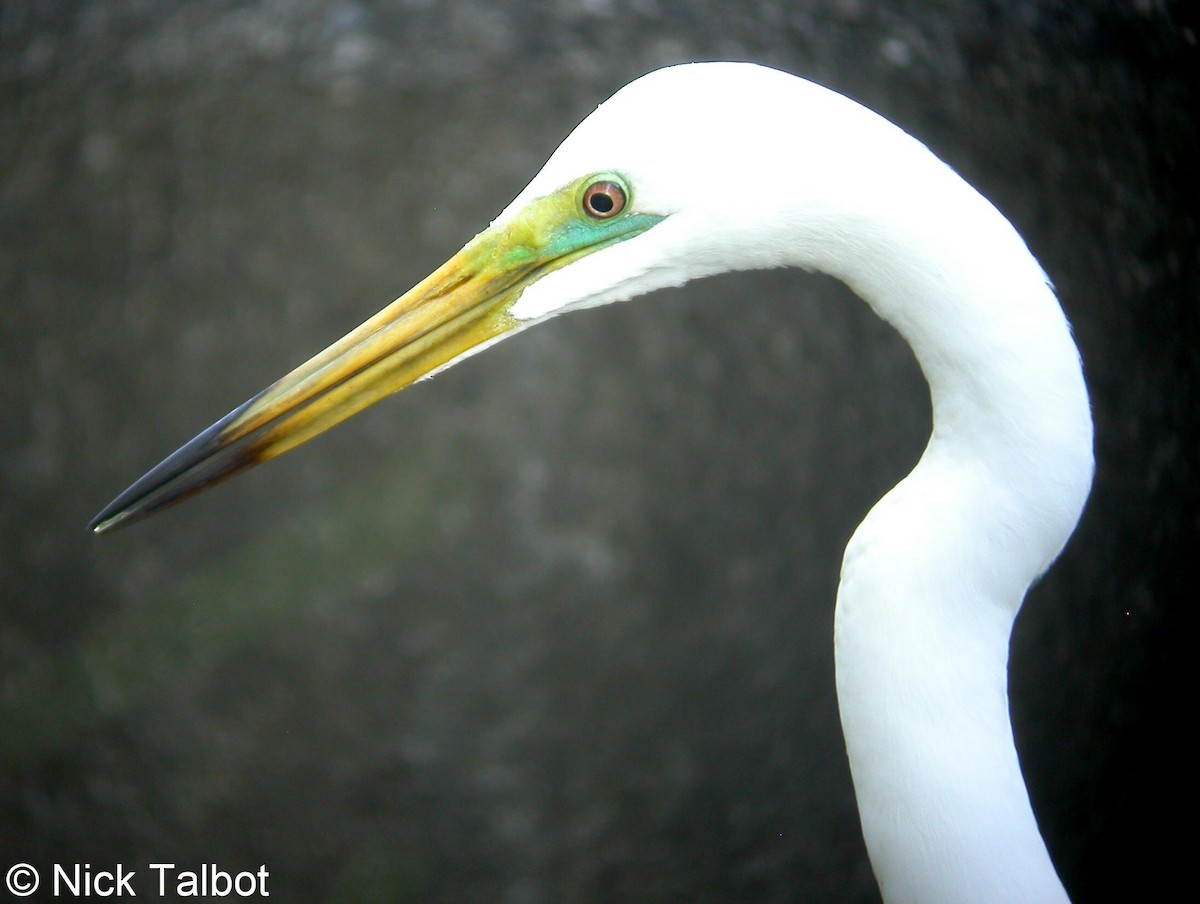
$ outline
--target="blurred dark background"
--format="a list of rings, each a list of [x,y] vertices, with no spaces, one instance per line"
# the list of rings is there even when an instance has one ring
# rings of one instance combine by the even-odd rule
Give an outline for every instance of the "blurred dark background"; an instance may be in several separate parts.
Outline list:
[[[1167,815],[1179,809],[1185,763],[1182,589],[1195,577],[1198,418],[1197,23],[1187,2],[564,2],[143,1],[2,3],[0,24],[0,863],[181,864],[271,870],[271,895],[283,901],[711,902],[876,901],[835,712],[831,630],[840,551],[866,509],[917,460],[929,426],[926,390],[905,346],[839,283],[794,271],[736,275],[549,323],[383,405],[300,451],[144,524],[98,540],[84,528],[97,509],[166,453],[407,288],[489,222],[577,121],[622,84],[655,67],[690,59],[751,59],[810,77],[868,104],[921,138],[1010,216],[1055,282],[1083,353],[1097,420],[1098,481],[1084,519],[1063,559],[1031,594],[1013,637],[1012,708],[1027,779],[1051,852],[1076,902],[1164,899],[1182,878],[1183,842]]]

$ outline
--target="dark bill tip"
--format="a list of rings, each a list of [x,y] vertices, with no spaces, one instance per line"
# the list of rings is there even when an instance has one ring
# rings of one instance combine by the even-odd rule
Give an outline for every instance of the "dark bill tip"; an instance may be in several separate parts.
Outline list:
[[[182,501],[262,461],[255,447],[256,432],[233,442],[228,441],[226,431],[260,396],[256,396],[230,413],[184,445],[128,487],[93,518],[88,528],[97,534],[104,534],[141,520],[156,512]]]

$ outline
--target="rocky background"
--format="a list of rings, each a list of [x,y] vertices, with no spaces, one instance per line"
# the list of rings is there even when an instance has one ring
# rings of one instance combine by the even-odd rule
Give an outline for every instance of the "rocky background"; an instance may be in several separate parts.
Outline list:
[[[1198,26],[1194,7],[1180,2],[713,2],[342,0],[23,2],[0,3],[0,862],[142,868],[155,861],[269,871],[275,900],[347,902],[754,902],[879,900],[860,834],[833,694],[832,611],[841,549],[866,509],[917,460],[928,429],[928,396],[907,348],[839,283],[795,271],[735,275],[549,323],[375,409],[301,451],[143,524],[101,539],[85,531],[91,515],[174,447],[407,288],[489,222],[578,120],[622,84],[655,67],[691,59],[750,59],[805,75],[861,100],[920,137],[1010,216],[1055,282],[1083,353],[1097,420],[1098,481],[1082,524],[1062,560],[1031,594],[1013,637],[1012,710],[1030,791],[1050,849],[1075,902],[1164,899],[1183,877],[1179,774],[1194,767],[1178,726],[1193,721],[1183,670],[1184,588],[1194,583],[1198,517]]]

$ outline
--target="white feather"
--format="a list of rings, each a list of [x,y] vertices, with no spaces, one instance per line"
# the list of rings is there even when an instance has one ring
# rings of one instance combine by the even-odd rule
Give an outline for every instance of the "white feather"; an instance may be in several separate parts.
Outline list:
[[[655,72],[622,89],[577,127],[497,223],[515,215],[526,203],[592,172],[617,171],[630,180],[634,208],[667,217],[642,235],[585,257],[526,288],[512,314],[530,323],[569,309],[617,301],[721,271],[790,266],[820,270],[843,279],[909,342],[930,384],[934,428],[927,450],[914,471],[874,507],[847,546],[837,604],[835,639],[839,703],[868,852],[887,902],[1061,902],[1067,899],[1039,833],[1020,771],[1007,708],[1007,658],[1012,624],[1029,586],[1058,555],[1078,520],[1092,477],[1092,425],[1080,363],[1066,320],[1038,264],[1005,217],[915,139],[855,102],[799,78],[748,64],[690,64]]]

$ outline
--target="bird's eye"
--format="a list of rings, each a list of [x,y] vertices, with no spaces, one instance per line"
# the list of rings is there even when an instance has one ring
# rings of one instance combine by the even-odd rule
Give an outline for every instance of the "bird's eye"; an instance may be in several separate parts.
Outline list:
[[[625,208],[627,200],[624,188],[616,182],[610,181],[598,181],[588,186],[583,195],[582,204],[585,213],[596,219],[609,219],[619,214]]]

